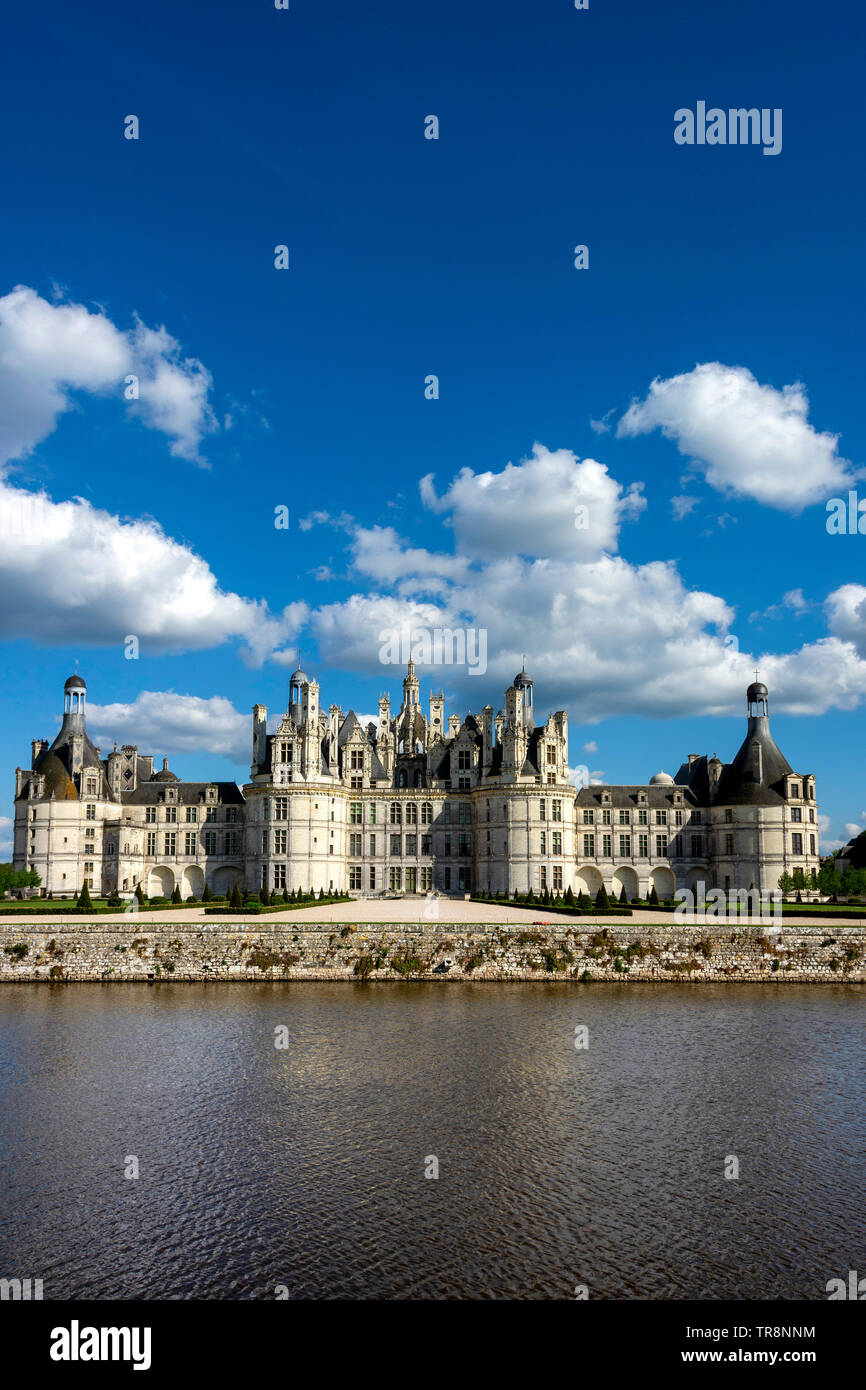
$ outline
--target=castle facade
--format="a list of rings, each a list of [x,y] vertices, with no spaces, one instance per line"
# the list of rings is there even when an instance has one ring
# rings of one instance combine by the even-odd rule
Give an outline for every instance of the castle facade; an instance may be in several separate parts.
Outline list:
[[[38,871],[44,892],[71,895],[86,882],[93,894],[131,893],[140,883],[149,896],[201,896],[206,883],[213,893],[228,893],[236,880],[245,889],[328,889],[362,895],[574,890],[594,896],[602,885],[612,895],[670,897],[678,888],[773,891],[781,874],[801,869],[810,880],[820,867],[814,774],[793,771],[770,735],[767,687],[755,681],[746,691],[747,734],[731,762],[692,753],[673,776],[661,772],[636,785],[575,787],[569,780],[567,715],[561,710],[536,723],[532,679],[521,670],[505,693],[505,708],[446,718],[444,693],[431,693],[424,714],[413,661],[409,660],[399,712],[393,713],[387,693],[379,699],[378,721],[362,726],[353,711],[320,708],[318,683],[299,669],[291,676],[287,711],[270,723],[264,705],[253,706],[251,778],[242,791],[234,782],[186,782],[129,743],[103,757],[86,732],[86,683],[76,674],[65,682],[62,727],[53,742],[34,738],[30,768],[15,770],[14,866]]]

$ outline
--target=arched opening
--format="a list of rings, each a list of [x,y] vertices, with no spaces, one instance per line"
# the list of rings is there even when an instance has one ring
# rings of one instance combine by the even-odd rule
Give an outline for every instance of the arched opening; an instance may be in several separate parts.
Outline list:
[[[170,897],[174,888],[174,874],[172,869],[166,866],[160,866],[151,869],[148,876],[147,893],[149,897]]]
[[[676,886],[675,876],[669,868],[659,867],[653,870],[650,876],[651,887],[655,887],[658,896],[661,900],[672,898],[674,894]]]
[[[594,899],[603,884],[603,879],[599,870],[595,866],[587,865],[580,868],[576,874],[574,891],[579,895],[582,891]]]
[[[615,895],[619,899],[624,887],[626,896],[630,900],[638,896],[639,881],[635,870],[627,866],[623,866],[614,871],[612,882]]]
[[[190,865],[185,868],[183,876],[182,896],[186,898],[193,895],[200,899],[205,885],[205,876],[202,868],[197,865]]]

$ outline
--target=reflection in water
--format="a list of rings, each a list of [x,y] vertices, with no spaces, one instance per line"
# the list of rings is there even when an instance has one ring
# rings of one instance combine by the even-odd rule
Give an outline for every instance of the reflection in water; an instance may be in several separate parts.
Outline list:
[[[865,1063],[859,1041],[864,995],[858,987],[468,984],[312,984],[7,987],[0,992],[0,1276],[42,1277],[47,1298],[271,1298],[280,1284],[295,1298],[570,1298],[577,1282],[604,1298],[823,1298],[826,1282],[862,1264]],[[740,1180],[725,1181],[725,1157],[739,1157]],[[577,1024],[589,1026],[589,1050],[574,1049]],[[139,1181],[123,1178],[128,1154],[139,1159]],[[275,1048],[274,1029],[289,1026],[289,1049]],[[428,1155],[438,1157],[439,1180],[423,1176]]]

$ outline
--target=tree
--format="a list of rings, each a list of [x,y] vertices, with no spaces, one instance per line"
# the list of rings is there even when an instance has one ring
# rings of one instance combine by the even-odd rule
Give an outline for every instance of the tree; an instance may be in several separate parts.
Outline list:
[[[610,900],[603,884],[597,892],[595,900],[595,906],[600,910],[607,910],[610,906]]]
[[[93,905],[86,880],[85,879],[82,888],[77,899],[78,909],[81,911],[93,911]]]
[[[260,899],[263,906],[270,906],[271,901],[269,891],[266,883],[261,890]]]
[[[143,885],[140,881],[136,886],[134,892],[134,896],[138,902],[139,906],[144,905],[147,901],[147,897],[143,889]]]
[[[181,892],[179,886],[175,885],[171,898],[172,903],[179,904],[182,902]]]
[[[657,890],[655,885],[653,882],[648,900],[649,906],[656,907],[660,906],[660,902]]]
[[[212,895],[211,891],[209,887],[206,882],[203,890],[202,897],[202,902],[212,902]]]
[[[627,905],[629,900],[627,894],[626,889],[624,884],[623,884],[620,895],[619,900],[620,905]]]
[[[564,902],[565,901],[566,906],[571,907],[575,906],[575,897],[571,885],[569,885],[566,890]]]
[[[285,886],[282,893],[282,901],[284,904],[288,904],[290,900],[288,892]]]
[[[778,880],[778,888],[782,891],[783,899],[794,890],[794,881],[790,873],[784,871]]]
[[[235,880],[232,888],[229,905],[233,908],[240,908],[243,906],[239,888],[238,881]]]

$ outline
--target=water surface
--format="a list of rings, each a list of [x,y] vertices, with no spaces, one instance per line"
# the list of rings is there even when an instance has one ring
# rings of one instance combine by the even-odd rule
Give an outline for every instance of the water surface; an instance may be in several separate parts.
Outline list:
[[[43,1278],[46,1298],[273,1298],[280,1284],[295,1298],[570,1298],[578,1282],[599,1298],[824,1298],[826,1281],[865,1266],[863,991],[855,986],[462,984],[274,984],[5,986],[0,994],[0,1276]],[[589,1026],[589,1050],[573,1047],[577,1025]],[[723,1177],[728,1154],[739,1159],[739,1180]],[[141,1177],[123,1178],[129,1155],[137,1156]],[[280,1025],[290,1030],[287,1051],[273,1046]],[[429,1155],[438,1159],[439,1179],[423,1176]]]

